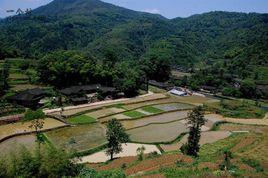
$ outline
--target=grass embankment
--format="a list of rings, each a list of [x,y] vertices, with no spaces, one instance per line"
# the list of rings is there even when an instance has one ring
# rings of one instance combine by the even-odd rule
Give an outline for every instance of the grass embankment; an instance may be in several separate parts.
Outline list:
[[[222,100],[221,102],[213,103],[208,103],[205,105],[207,110],[213,112],[220,114],[226,117],[239,118],[263,118],[265,114],[265,111],[259,107],[257,103],[255,104],[250,103],[250,102],[234,100]]]
[[[72,117],[67,119],[67,121],[71,124],[88,124],[95,123],[97,122],[95,118],[85,115],[79,115],[81,116]]]

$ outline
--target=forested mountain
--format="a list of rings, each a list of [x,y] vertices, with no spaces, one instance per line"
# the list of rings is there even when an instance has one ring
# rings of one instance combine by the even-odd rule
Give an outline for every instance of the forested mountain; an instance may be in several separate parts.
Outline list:
[[[151,52],[156,50],[162,53],[168,53],[174,64],[181,65],[185,67],[192,63],[201,61],[210,62],[220,59],[239,56],[251,56],[245,53],[258,53],[260,54],[251,54],[257,59],[263,55],[267,57],[268,19],[268,14],[253,14],[222,12],[214,12],[197,15],[192,16],[188,18],[178,18],[169,20],[159,15],[154,15],[130,10],[96,0],[55,0],[45,6],[40,7],[36,9],[30,14],[6,19],[1,25],[1,32],[0,36],[1,42],[1,49],[7,52],[7,55],[17,55],[21,56],[34,57],[40,54],[60,49],[68,50],[70,49],[91,51],[92,55],[100,57],[105,49],[110,48],[114,50],[119,59],[137,59]],[[250,52],[248,49],[254,47]]]

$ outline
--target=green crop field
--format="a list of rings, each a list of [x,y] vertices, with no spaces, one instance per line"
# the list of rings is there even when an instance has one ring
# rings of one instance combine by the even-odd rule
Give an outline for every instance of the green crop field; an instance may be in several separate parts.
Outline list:
[[[132,118],[137,118],[141,117],[146,116],[146,115],[140,112],[136,111],[128,111],[123,114],[125,115]]]
[[[67,119],[68,122],[72,124],[89,124],[97,122],[95,121],[97,120],[89,116],[85,115],[79,115],[81,116],[72,117]]]
[[[162,113],[163,111],[163,110],[156,108],[152,106],[148,106],[141,108],[141,109],[147,112],[155,114]]]

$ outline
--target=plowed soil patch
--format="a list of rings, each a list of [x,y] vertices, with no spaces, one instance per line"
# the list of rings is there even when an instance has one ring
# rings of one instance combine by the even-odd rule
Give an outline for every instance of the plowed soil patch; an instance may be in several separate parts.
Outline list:
[[[137,159],[136,156],[132,156],[130,157],[125,157],[119,158],[106,165],[100,166],[95,166],[94,168],[99,171],[106,170],[117,169],[121,167],[122,167],[123,163],[124,164],[127,166],[131,163],[135,161]]]
[[[254,171],[255,169],[250,166],[246,164],[238,164],[239,169],[249,171]]]
[[[153,174],[151,175],[147,175],[140,177],[143,178],[165,178],[165,176],[161,174]]]
[[[173,165],[175,165],[177,160],[181,160],[183,162],[187,163],[191,163],[193,162],[192,158],[184,156],[180,154],[175,154],[177,155],[171,154],[173,155],[164,155],[160,157],[143,161],[136,165],[126,169],[125,172],[126,175],[131,175],[136,174],[140,172],[150,171],[157,170],[163,167],[169,167]]]
[[[251,137],[246,137],[246,138],[242,140],[232,148],[231,149],[232,152],[235,152],[239,150],[240,149],[252,144],[255,140],[255,138]]]
[[[218,170],[219,169],[219,165],[217,163],[207,162],[202,162],[204,163],[200,163],[198,167],[199,169],[208,168],[212,170]]]

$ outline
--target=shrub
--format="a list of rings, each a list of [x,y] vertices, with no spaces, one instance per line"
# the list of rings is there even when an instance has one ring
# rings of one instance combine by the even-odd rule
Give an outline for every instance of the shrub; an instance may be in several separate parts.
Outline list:
[[[159,156],[158,152],[156,151],[152,151],[154,152],[150,152],[147,157],[150,158],[154,158]]]
[[[5,162],[0,162],[0,176],[7,177],[73,177],[77,176],[83,167],[83,165],[75,164],[75,160],[71,159],[71,155],[61,150],[51,147],[43,147],[45,148],[42,153],[42,156],[40,157],[38,149],[33,153],[22,147],[20,151],[11,155],[9,160],[5,160]]]
[[[127,167],[126,163],[123,163],[121,166],[122,169],[125,169]]]
[[[95,170],[91,168],[84,167],[80,172],[78,176],[76,177],[81,178],[125,178],[126,176],[123,171],[119,170],[103,171],[98,172]]]
[[[257,160],[250,159],[244,158],[242,158],[243,163],[244,163],[252,167],[258,172],[262,172],[265,170],[263,168]]]
[[[142,161],[144,157],[144,155],[145,147],[143,146],[141,147],[136,150],[139,162],[140,161]]]
[[[187,143],[183,144],[180,148],[180,150],[183,154],[187,154],[188,152],[189,147]]]
[[[176,166],[180,167],[183,166],[187,165],[188,164],[182,161],[184,160],[180,159],[176,161]]]
[[[45,118],[45,116],[44,112],[40,109],[39,109],[35,111],[34,111],[30,109],[26,111],[24,118],[25,121],[29,121],[37,119],[41,119]]]
[[[231,88],[227,87],[222,90],[222,95],[226,96],[241,97],[242,95],[242,94],[238,89],[234,88]]]

